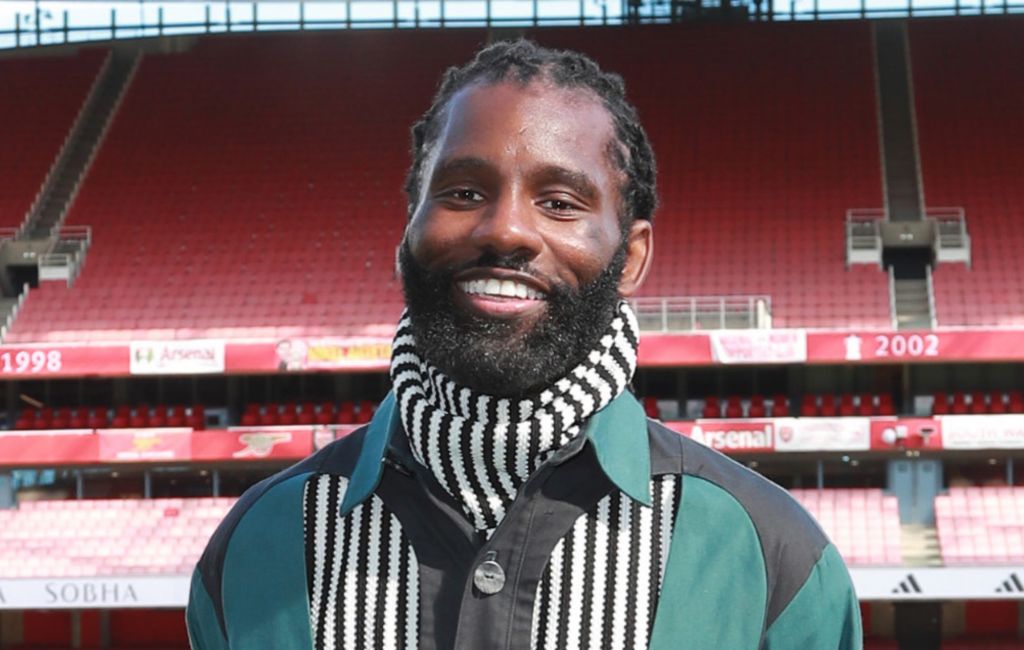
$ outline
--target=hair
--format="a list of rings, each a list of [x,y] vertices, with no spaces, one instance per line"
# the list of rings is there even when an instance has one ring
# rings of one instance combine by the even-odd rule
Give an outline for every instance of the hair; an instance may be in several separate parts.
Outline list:
[[[452,97],[461,90],[475,83],[494,83],[513,81],[525,85],[536,79],[547,81],[560,88],[585,90],[593,93],[602,103],[612,118],[616,141],[609,143],[609,154],[614,165],[626,178],[620,189],[622,218],[628,222],[637,219],[651,220],[657,204],[656,191],[656,165],[653,152],[646,134],[639,121],[637,110],[626,98],[624,82],[619,75],[602,71],[594,60],[578,52],[545,48],[529,40],[521,39],[495,43],[479,51],[473,60],[460,67],[451,67],[446,71],[430,108],[412,127],[412,163],[407,174],[404,188],[407,195],[409,218],[413,215],[418,205],[423,177],[424,162],[439,136],[444,114]]]

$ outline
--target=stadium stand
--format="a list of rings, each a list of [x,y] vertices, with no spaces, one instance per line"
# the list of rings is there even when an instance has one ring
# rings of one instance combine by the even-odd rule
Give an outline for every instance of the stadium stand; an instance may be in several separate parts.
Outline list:
[[[432,80],[447,62],[464,59],[484,35],[472,29],[463,33],[283,36],[205,40],[188,53],[146,56],[66,223],[92,226],[94,243],[75,287],[45,286],[31,293],[7,338],[9,342],[213,336],[312,334],[343,328],[352,335],[392,328],[401,305],[393,261],[405,216],[399,189],[406,164],[406,127],[428,103]],[[864,24],[766,29],[752,24],[686,31],[652,26],[626,30],[546,30],[535,33],[540,40],[590,51],[627,77],[660,157],[663,204],[655,266],[646,295],[765,294],[771,296],[775,326],[889,326],[890,320],[886,277],[876,269],[844,269],[842,221],[847,207],[878,204],[881,195],[871,67],[870,32]],[[362,61],[334,71],[309,62]],[[651,76],[654,69],[673,78],[670,91]],[[743,77],[749,83],[733,84],[723,80]]]
[[[808,489],[792,489],[791,493],[818,521],[831,539],[848,565],[854,566],[877,565],[902,565],[902,556],[900,542],[900,523],[897,497],[883,494],[881,489],[851,489],[818,490]]]
[[[92,226],[93,243],[82,274],[72,288],[48,284],[31,293],[7,341],[108,339],[304,333],[368,333],[381,323],[391,332],[402,305],[394,270],[395,250],[406,216],[400,187],[407,162],[408,126],[429,103],[435,81],[446,64],[468,57],[483,37],[482,32],[256,36],[204,41],[188,53],[145,56],[66,223]]]
[[[166,499],[136,500],[128,499],[71,501],[63,500],[23,502],[17,510],[0,510],[0,574],[5,578],[180,574],[191,572],[210,535],[233,503],[233,498]]]
[[[64,142],[108,52],[103,48],[83,49],[77,56],[41,57],[0,60],[0,86],[5,97],[17,97],[18,101],[0,101],[0,174],[0,227],[17,227],[22,223]]]
[[[659,157],[660,218],[656,221],[658,254],[643,295],[653,296],[769,294],[775,327],[890,327],[887,277],[876,268],[844,268],[844,217],[848,208],[880,205],[882,193],[869,25],[862,23],[804,25],[724,25],[678,26],[667,30],[654,25],[628,30],[548,30],[534,33],[541,42],[590,52],[604,65],[623,74]]]
[[[935,500],[936,523],[943,560],[948,565],[962,565],[995,564],[1024,561],[1024,487],[950,487],[948,494],[937,496]]]
[[[937,319],[939,325],[969,325],[1024,326],[1024,258],[1019,254],[1024,238],[1024,158],[1019,154],[1024,148],[1024,94],[1006,91],[1024,85],[1022,25],[1020,19],[978,17],[966,22],[955,20],[918,21],[909,24],[924,191],[930,206],[963,206],[971,239],[973,265],[939,264],[933,276]]]

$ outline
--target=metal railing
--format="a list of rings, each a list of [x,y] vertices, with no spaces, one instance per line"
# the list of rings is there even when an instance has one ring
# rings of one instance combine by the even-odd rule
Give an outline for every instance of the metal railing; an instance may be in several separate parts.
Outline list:
[[[888,272],[889,297],[891,320],[891,325],[893,330],[899,330],[899,322],[897,310],[895,276],[895,272],[893,267],[889,267]]]
[[[848,269],[851,264],[882,264],[882,254],[883,247],[879,223],[887,217],[884,209],[848,209],[846,217],[846,265]]]
[[[937,325],[937,319],[935,299],[932,270],[931,266],[926,266],[926,282],[931,329],[936,329]]]
[[[40,280],[54,280],[61,279],[66,280],[70,287],[83,265],[85,255],[91,245],[91,228],[87,226],[66,226],[57,229],[47,250],[38,257],[38,271]]]
[[[937,262],[963,262],[970,266],[971,262],[971,239],[966,227],[965,210],[961,207],[941,207],[939,208],[928,208],[926,212],[928,218],[932,219],[935,225],[935,241],[934,248]]]
[[[31,11],[10,12],[12,28],[0,30],[0,49],[71,43],[155,37],[172,35],[259,31],[377,28],[500,27],[673,23],[708,18],[727,18],[750,21],[777,21],[894,18],[901,17],[1024,13],[1024,2],[1005,0],[952,1],[939,7],[924,0],[911,0],[897,5],[879,0],[860,0],[857,4],[827,0],[734,0],[724,5],[713,0],[652,0],[609,2],[605,0],[406,0],[361,0],[282,2],[266,3],[294,8],[288,18],[281,18],[281,10],[269,11],[256,2],[196,2],[143,0],[129,10],[126,3],[117,3],[123,13],[135,13],[135,17],[126,21],[112,5],[107,15],[101,2],[77,2],[72,16],[66,8],[69,4],[42,1]],[[184,5],[203,7],[202,17],[185,18]]]
[[[641,331],[656,332],[674,332],[723,329],[770,329],[772,325],[770,295],[736,295],[732,296],[669,297],[636,298],[630,301],[638,320]]]

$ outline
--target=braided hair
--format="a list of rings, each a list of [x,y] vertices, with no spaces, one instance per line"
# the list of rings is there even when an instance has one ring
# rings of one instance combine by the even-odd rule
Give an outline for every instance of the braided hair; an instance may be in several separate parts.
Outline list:
[[[592,92],[602,103],[611,116],[616,140],[609,145],[609,154],[615,167],[625,175],[625,184],[620,188],[622,216],[627,223],[635,219],[651,220],[657,204],[655,188],[656,166],[653,152],[634,107],[625,97],[625,85],[620,75],[602,71],[594,60],[578,52],[545,48],[529,40],[496,42],[480,51],[472,61],[460,67],[451,67],[446,71],[430,108],[412,128],[412,164],[408,171],[404,187],[408,202],[408,212],[410,219],[418,204],[421,189],[424,162],[439,136],[445,110],[454,94],[474,83],[495,83],[511,81],[524,85],[538,78],[565,89],[582,89]]]

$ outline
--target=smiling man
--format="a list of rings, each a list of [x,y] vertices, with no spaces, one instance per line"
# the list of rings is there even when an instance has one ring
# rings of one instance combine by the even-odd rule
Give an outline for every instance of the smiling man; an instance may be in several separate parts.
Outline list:
[[[188,620],[193,648],[412,649],[696,649],[843,650],[861,647],[857,601],[840,557],[814,522],[784,491],[732,461],[647,420],[628,387],[636,366],[639,337],[636,320],[624,299],[638,291],[652,261],[655,166],[650,146],[618,77],[601,71],[590,58],[521,41],[490,46],[465,67],[449,70],[431,108],[413,130],[413,163],[408,176],[409,222],[399,255],[407,308],[397,328],[391,367],[393,389],[370,425],[248,491],[212,538],[193,578]]]

